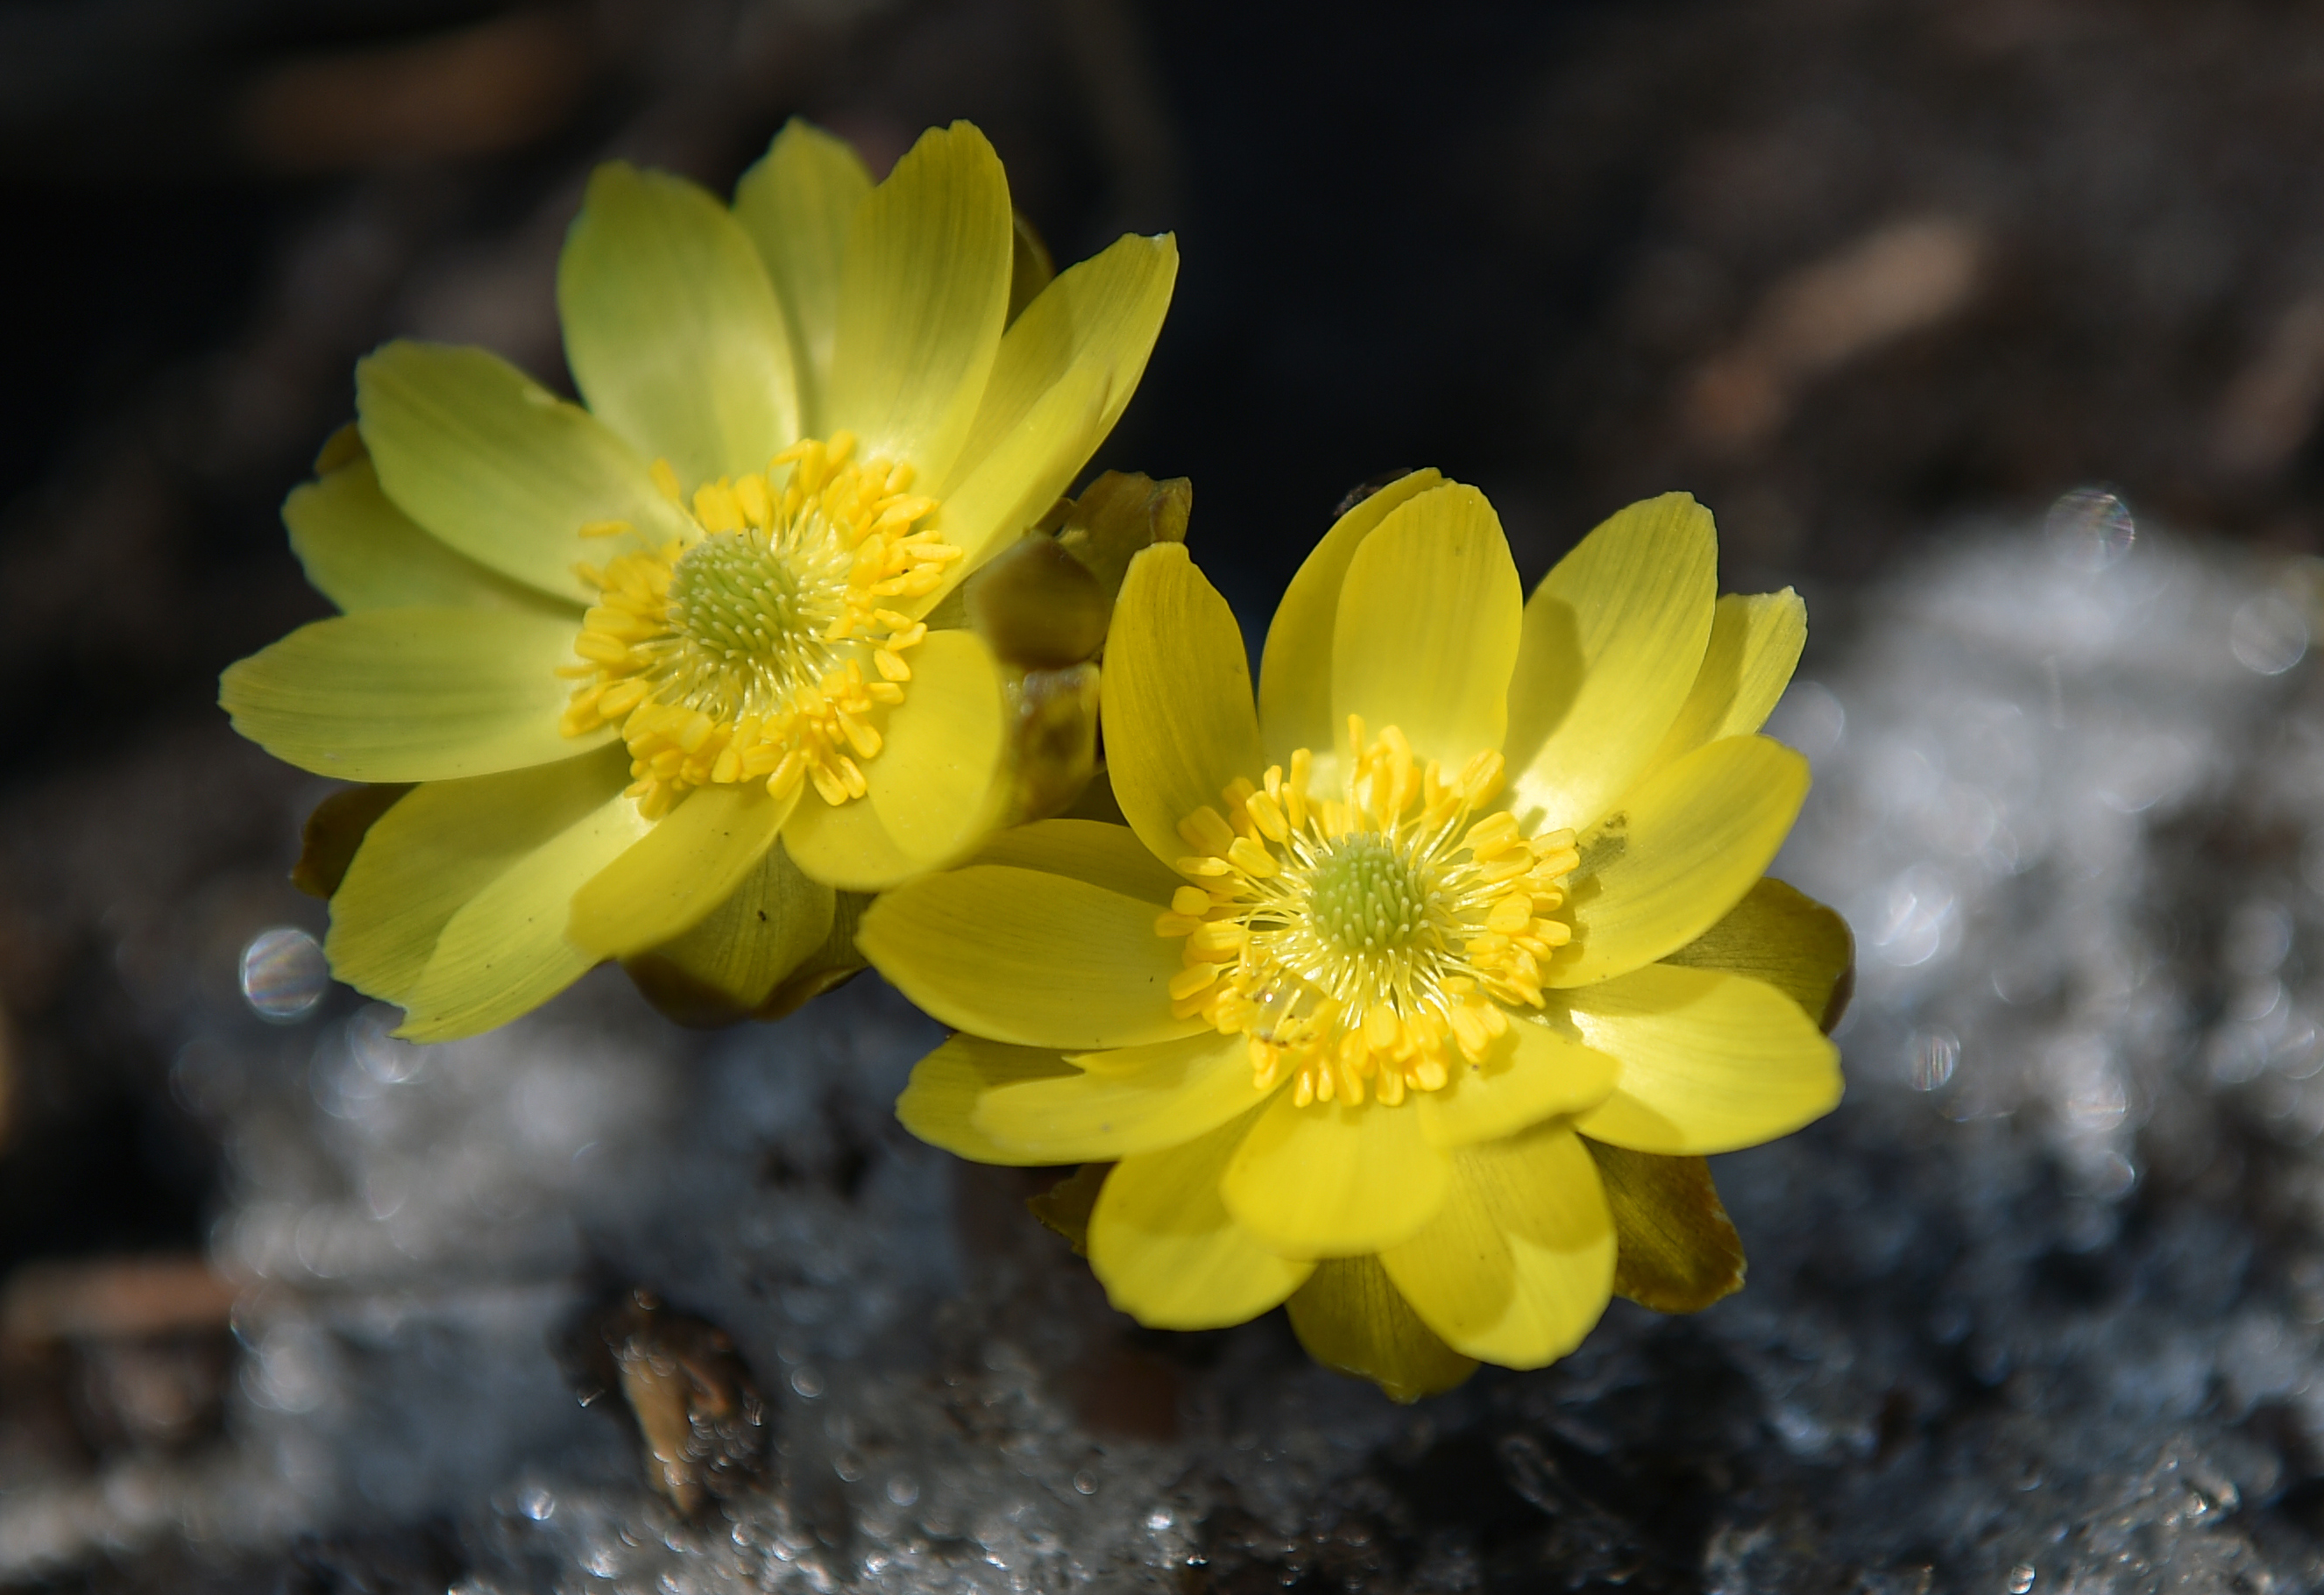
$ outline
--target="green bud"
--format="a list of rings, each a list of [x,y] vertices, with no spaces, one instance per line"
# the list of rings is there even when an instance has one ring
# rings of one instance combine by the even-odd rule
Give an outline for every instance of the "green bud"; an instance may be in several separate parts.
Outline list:
[[[781,995],[805,971],[827,960],[839,916],[837,893],[800,873],[778,840],[741,885],[698,925],[670,941],[622,961],[640,991],[667,1018],[693,1028],[718,1028],[753,1016]],[[853,958],[852,917],[845,928],[845,955]]]
[[[300,853],[290,876],[294,888],[312,897],[327,899],[336,893],[370,828],[412,787],[409,784],[355,785],[329,794],[311,812],[303,827]]]

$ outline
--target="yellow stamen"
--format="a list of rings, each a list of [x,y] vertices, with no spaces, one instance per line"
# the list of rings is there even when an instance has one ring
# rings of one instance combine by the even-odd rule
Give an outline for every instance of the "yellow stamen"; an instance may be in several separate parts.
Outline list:
[[[650,469],[657,489],[691,516],[686,533],[659,548],[619,554],[603,567],[576,567],[601,598],[586,613],[573,650],[579,662],[558,670],[577,684],[559,724],[570,735],[617,722],[631,751],[641,814],[660,815],[694,787],[761,779],[785,798],[807,781],[827,803],[853,802],[868,789],[861,763],[877,757],[885,742],[884,713],[902,701],[912,672],[902,654],[927,637],[925,623],[887,604],[899,590],[922,597],[940,585],[960,552],[917,526],[938,507],[932,497],[908,494],[909,467],[882,458],[851,464],[856,439],[844,433],[785,448],[768,472],[697,484],[689,501],[666,459]],[[630,523],[604,521],[581,529],[591,538],[634,532]]]
[[[1571,831],[1528,837],[1508,811],[1480,812],[1502,788],[1504,767],[1499,752],[1479,753],[1449,775],[1442,763],[1420,761],[1397,726],[1373,733],[1350,715],[1341,796],[1311,796],[1314,756],[1304,748],[1256,780],[1239,777],[1177,826],[1193,853],[1176,862],[1189,880],[1155,921],[1157,935],[1183,939],[1182,969],[1169,985],[1174,1014],[1247,1036],[1255,1085],[1264,1090],[1288,1077],[1296,1102],[1399,1106],[1414,1093],[1444,1089],[1455,1057],[1482,1062],[1508,1030],[1510,1011],[1541,1005],[1541,963],[1572,938],[1571,926],[1550,916],[1564,903],[1563,878],[1580,863]]]

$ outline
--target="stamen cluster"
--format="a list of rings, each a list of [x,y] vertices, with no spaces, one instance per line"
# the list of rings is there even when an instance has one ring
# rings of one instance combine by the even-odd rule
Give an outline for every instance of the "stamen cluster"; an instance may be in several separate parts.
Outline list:
[[[1572,938],[1571,927],[1550,916],[1564,902],[1563,880],[1580,862],[1570,830],[1527,839],[1507,810],[1471,819],[1501,789],[1505,766],[1499,751],[1479,753],[1450,778],[1435,760],[1422,765],[1397,726],[1369,738],[1361,718],[1350,716],[1343,798],[1311,797],[1314,753],[1303,748],[1256,784],[1240,777],[1222,792],[1223,810],[1205,805],[1179,823],[1179,834],[1194,851],[1176,864],[1189,880],[1157,922],[1157,935],[1185,938],[1184,966],[1169,988],[1179,1018],[1204,1017],[1222,1034],[1245,1034],[1259,1090],[1292,1074],[1296,1102],[1402,1102],[1409,1091],[1440,1090],[1451,1079],[1453,1056],[1480,1062],[1508,1024],[1506,1008],[1539,1008],[1543,962]]]
[[[692,521],[681,538],[576,568],[601,598],[586,613],[574,650],[584,662],[561,672],[581,680],[560,723],[568,736],[618,721],[632,758],[631,796],[655,819],[694,787],[763,779],[773,796],[787,797],[807,780],[833,806],[864,795],[862,767],[882,746],[879,710],[901,702],[911,671],[903,653],[927,636],[926,625],[887,605],[932,593],[961,551],[918,524],[937,507],[935,499],[910,493],[911,466],[883,459],[853,462],[854,437],[842,431],[828,441],[803,440],[774,456],[768,472],[701,484],[687,503],[667,461],[655,463],[654,479]],[[612,521],[583,528],[587,536],[635,536],[630,523]]]

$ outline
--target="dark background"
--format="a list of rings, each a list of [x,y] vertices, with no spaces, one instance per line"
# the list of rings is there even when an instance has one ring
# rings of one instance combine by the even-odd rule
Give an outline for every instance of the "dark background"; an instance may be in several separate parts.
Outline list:
[[[555,253],[591,164],[617,155],[676,168],[724,190],[790,114],[853,137],[878,171],[927,124],[966,115],[986,127],[1061,263],[1129,228],[1177,230],[1185,264],[1145,387],[1098,464],[1194,478],[1195,551],[1255,626],[1348,487],[1392,468],[1433,464],[1489,492],[1529,580],[1597,520],[1632,498],[1683,487],[1718,512],[1731,587],[1794,582],[1822,603],[1978,513],[2033,513],[2070,486],[2116,484],[2147,522],[2312,551],[2320,531],[2315,428],[2324,371],[2324,13],[2269,0],[1658,0],[1264,6],[1205,0],[681,0],[517,7],[413,0],[21,0],[0,6],[0,189],[8,296],[0,331],[0,640],[9,753],[0,768],[0,1014],[6,1049],[0,1268],[31,1258],[198,1243],[215,1156],[166,1091],[177,1013],[220,980],[250,928],[303,910],[277,883],[315,786],[235,742],[211,705],[217,669],[327,607],[299,579],[275,508],[351,404],[353,360],[397,334],[484,343],[562,383],[550,293]]]

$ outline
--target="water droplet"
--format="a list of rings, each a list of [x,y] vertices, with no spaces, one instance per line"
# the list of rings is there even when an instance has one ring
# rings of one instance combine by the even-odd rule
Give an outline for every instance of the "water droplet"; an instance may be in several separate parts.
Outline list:
[[[262,932],[246,945],[240,963],[240,987],[248,1004],[263,1019],[280,1024],[296,1023],[309,1015],[330,988],[330,972],[319,945],[308,932],[293,927],[272,927]]]
[[[2268,592],[2250,599],[2236,611],[2230,626],[2229,646],[2238,662],[2253,672],[2265,676],[2278,676],[2289,670],[2303,658],[2311,641],[2308,622],[2299,605],[2282,593]]]
[[[2034,1569],[2026,1564],[2019,1563],[2013,1567],[2007,1578],[2006,1586],[2010,1595],[2025,1595],[2034,1588],[2037,1576]]]
[[[1092,1496],[1096,1493],[1099,1482],[1091,1471],[1085,1469],[1077,1471],[1074,1477],[1074,1488],[1080,1495]]]
[[[817,1398],[824,1393],[825,1387],[821,1375],[811,1367],[803,1365],[794,1369],[789,1381],[794,1391],[802,1397],[810,1400]]]
[[[1956,918],[1957,897],[1943,875],[1925,865],[1913,865],[1890,882],[1867,938],[1884,962],[1903,969],[1927,963],[1946,947],[1947,934]]]
[[[2291,913],[2280,904],[2264,900],[2244,903],[2230,918],[2224,939],[2224,960],[2230,969],[2249,975],[2270,975],[2283,963],[2292,944],[2294,927]]]
[[[885,1487],[888,1498],[899,1507],[910,1507],[919,1499],[920,1488],[916,1479],[908,1473],[898,1473],[890,1478]]]
[[[1151,1532],[1160,1533],[1170,1529],[1175,1522],[1175,1516],[1168,1507],[1156,1507],[1145,1517],[1145,1526]]]
[[[1932,1093],[1948,1083],[1957,1069],[1960,1049],[1959,1038],[1950,1029],[1939,1027],[1914,1033],[1911,1043],[1911,1083],[1914,1090]]]
[[[2054,557],[2068,568],[2092,576],[2115,566],[2132,551],[2136,533],[2130,511],[2118,495],[2101,487],[2088,486],[2069,491],[2053,502],[2045,519],[2044,532]]]
[[[555,1494],[544,1487],[535,1486],[523,1490],[519,1498],[519,1508],[525,1517],[536,1522],[544,1521],[555,1514],[557,1504]]]

